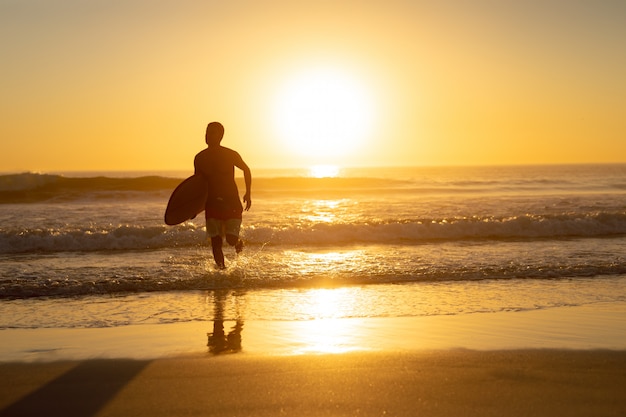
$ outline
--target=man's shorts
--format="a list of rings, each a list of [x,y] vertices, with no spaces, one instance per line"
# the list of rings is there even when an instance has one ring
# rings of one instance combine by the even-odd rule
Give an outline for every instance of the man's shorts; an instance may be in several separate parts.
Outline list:
[[[239,236],[242,219],[230,219],[224,220],[213,218],[206,218],[206,230],[207,238],[211,239],[210,238],[218,236],[230,235]]]

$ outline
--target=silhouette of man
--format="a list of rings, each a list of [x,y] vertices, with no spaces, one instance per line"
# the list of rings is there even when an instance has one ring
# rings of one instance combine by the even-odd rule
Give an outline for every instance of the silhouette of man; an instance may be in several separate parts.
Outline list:
[[[243,248],[243,242],[239,237],[243,208],[235,180],[234,171],[235,166],[243,171],[246,190],[242,201],[246,203],[245,210],[249,210],[251,206],[251,171],[238,153],[231,149],[224,147],[220,144],[224,134],[224,127],[219,122],[210,122],[206,130],[206,140],[207,148],[196,155],[194,161],[195,173],[203,176],[208,181],[208,195],[205,206],[206,230],[208,239],[210,238],[214,260],[219,268],[225,268],[224,257],[222,249],[224,235],[229,245],[234,246],[236,253],[240,253]]]

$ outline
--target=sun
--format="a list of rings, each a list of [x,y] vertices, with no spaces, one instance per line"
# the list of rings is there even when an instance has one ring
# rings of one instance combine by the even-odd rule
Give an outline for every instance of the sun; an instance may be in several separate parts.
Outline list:
[[[352,153],[363,147],[371,135],[374,112],[373,100],[364,84],[359,82],[358,78],[344,71],[334,68],[322,68],[318,67],[302,71],[286,79],[276,96],[273,118],[278,132],[286,147],[293,153],[306,158],[312,163],[335,163],[342,157]]]

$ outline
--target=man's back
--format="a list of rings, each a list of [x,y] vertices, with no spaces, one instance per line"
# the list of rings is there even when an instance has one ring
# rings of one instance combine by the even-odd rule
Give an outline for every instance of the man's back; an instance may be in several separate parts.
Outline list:
[[[207,210],[220,217],[229,216],[229,218],[240,218],[243,209],[234,176],[234,167],[240,165],[241,158],[238,153],[228,148],[220,146],[207,148],[196,155],[194,162],[195,172],[202,175],[207,179],[208,187]]]

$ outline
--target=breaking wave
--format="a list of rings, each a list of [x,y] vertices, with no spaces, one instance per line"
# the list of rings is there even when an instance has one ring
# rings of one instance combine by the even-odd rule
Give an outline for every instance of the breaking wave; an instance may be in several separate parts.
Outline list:
[[[463,218],[402,220],[391,222],[297,224],[273,226],[255,225],[244,227],[242,234],[248,245],[261,245],[318,246],[344,244],[416,244],[433,241],[528,239],[549,239],[603,237],[626,235],[626,212],[612,213],[545,215],[528,215],[508,218],[480,217]],[[152,226],[121,225],[105,227],[85,227],[13,229],[0,229],[0,253],[23,253],[38,252],[138,250],[193,246],[201,244],[205,237],[205,228],[192,222],[172,227],[158,225]]]

